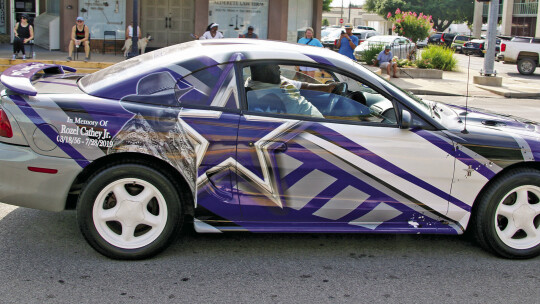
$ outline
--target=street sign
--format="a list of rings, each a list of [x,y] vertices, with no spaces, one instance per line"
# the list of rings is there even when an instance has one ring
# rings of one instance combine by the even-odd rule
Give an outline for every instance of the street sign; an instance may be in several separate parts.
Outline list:
[[[341,25],[344,21],[341,17],[340,22]]]

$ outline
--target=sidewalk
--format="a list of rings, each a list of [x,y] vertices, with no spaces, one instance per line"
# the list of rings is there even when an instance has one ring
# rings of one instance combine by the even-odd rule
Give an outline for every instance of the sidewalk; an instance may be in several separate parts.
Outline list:
[[[45,60],[62,61],[66,61],[68,56],[68,52],[54,51],[50,51],[35,45],[33,49],[36,54],[35,60]],[[123,52],[118,49],[116,55],[113,53],[108,53],[104,54],[93,52],[91,54],[89,62],[97,62],[116,63],[124,60]],[[0,44],[0,58],[11,59],[13,54],[13,49],[11,44]],[[30,47],[25,45],[26,53],[27,57],[31,57]],[[79,53],[78,61],[83,62],[84,58],[84,53]],[[19,58],[23,55],[19,52]]]
[[[503,77],[503,82],[502,87],[495,87],[473,84],[473,76],[479,76],[478,71],[471,69],[469,75],[467,75],[467,69],[457,71],[443,71],[443,79],[419,79],[421,78],[412,79],[402,72],[400,78],[391,78],[389,81],[403,89],[419,95],[465,96],[478,97],[494,97],[521,98],[540,98],[540,79],[526,79],[515,77]]]

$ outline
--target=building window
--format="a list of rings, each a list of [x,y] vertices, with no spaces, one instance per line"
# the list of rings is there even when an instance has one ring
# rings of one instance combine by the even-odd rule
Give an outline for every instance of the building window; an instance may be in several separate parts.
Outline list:
[[[242,34],[246,33],[249,25],[254,27],[254,33],[258,35],[259,38],[264,39],[268,38],[268,4],[269,0],[243,1],[225,1],[209,0],[209,23],[219,23],[219,29],[223,34],[225,38],[237,38]]]
[[[119,1],[101,2],[97,1],[79,0],[79,11],[78,15],[83,17],[85,20],[85,24],[89,27],[91,39],[103,39],[104,35],[104,31],[116,31],[117,40],[123,40],[125,35],[125,28],[127,27],[125,18],[126,14],[126,4],[120,5]],[[73,20],[73,24],[75,24],[75,20]]]
[[[287,41],[292,42],[296,42],[304,36],[305,29],[312,26],[313,14],[313,0],[289,0],[288,26],[287,35]]]

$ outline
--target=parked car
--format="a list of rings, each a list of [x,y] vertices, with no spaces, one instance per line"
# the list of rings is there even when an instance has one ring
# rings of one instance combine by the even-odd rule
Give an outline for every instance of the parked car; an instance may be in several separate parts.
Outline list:
[[[484,56],[484,50],[485,40],[483,39],[472,39],[471,41],[464,43],[462,49],[462,53],[466,55],[475,55]]]
[[[451,45],[451,48],[455,50],[457,52],[462,53],[462,48],[465,43],[473,39],[471,36],[463,35],[456,35]]]
[[[540,58],[540,38],[529,38],[525,39],[522,37],[516,37],[509,41],[505,41],[500,45],[501,51],[497,57],[497,61],[504,61],[505,64],[517,64],[518,72],[524,75],[529,75],[535,72],[536,67],[540,65],[539,56]]]
[[[439,41],[442,46],[450,47],[454,39],[457,34],[455,33],[441,33],[441,36]]]
[[[369,30],[376,31],[376,29],[372,27],[366,26],[357,26],[356,29]]]
[[[428,44],[431,44],[440,45],[440,39],[443,33],[439,32],[435,33],[434,33],[428,37]]]
[[[359,38],[359,44],[371,37],[380,35],[377,31],[371,30],[367,30],[363,29],[359,30],[358,29],[354,29],[352,32],[352,34]]]
[[[321,42],[325,48],[329,48],[331,50],[335,50],[336,40],[340,38],[341,32],[344,30],[340,28],[332,28],[326,35],[321,38]]]
[[[422,48],[427,46],[428,44],[428,38],[423,39],[425,40],[419,40],[416,42],[416,46],[419,48]]]
[[[362,43],[357,46],[354,51],[354,55],[358,61],[361,59],[363,52],[374,46],[382,46],[391,45],[391,52],[400,59],[408,59],[415,60],[416,52],[416,45],[407,38],[406,37],[390,35],[380,35],[369,38]]]
[[[89,244],[100,253],[116,259],[142,259],[159,253],[172,242],[186,219],[199,233],[218,233],[230,231],[277,232],[460,234],[471,229],[485,249],[507,258],[527,258],[539,255],[540,145],[538,123],[434,102],[410,96],[349,58],[323,48],[263,40],[220,39],[191,41],[150,52],[87,75],[72,73],[75,69],[61,65],[30,62],[8,68],[0,78],[6,89],[0,93],[0,202],[50,211],[76,209],[78,227]],[[308,66],[332,75],[332,93],[295,82],[297,66]],[[318,82],[302,74],[306,82]],[[463,132],[465,119],[468,132]]]

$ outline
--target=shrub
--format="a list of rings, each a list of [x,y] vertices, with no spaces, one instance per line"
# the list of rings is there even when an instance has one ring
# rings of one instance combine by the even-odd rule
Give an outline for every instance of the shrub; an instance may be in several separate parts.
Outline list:
[[[394,32],[401,36],[407,37],[408,38],[415,43],[428,37],[430,32],[433,31],[433,26],[432,17],[421,13],[419,15],[415,12],[401,12],[400,9],[397,9],[393,18],[391,12],[388,13],[387,18],[390,21],[394,24],[392,28]]]
[[[454,70],[457,64],[457,60],[454,56],[454,51],[450,48],[434,45],[430,45],[422,51],[421,55],[422,59],[429,59],[431,64],[435,69],[439,69],[445,71],[450,71]]]
[[[400,67],[414,67],[416,66],[414,62],[410,60],[406,59],[402,59],[397,61],[397,66]]]
[[[418,59],[420,60],[416,60],[415,63],[418,68],[425,69],[432,69],[433,67],[433,66],[430,59]]]
[[[359,60],[365,62],[368,64],[372,64],[374,59],[376,59],[379,53],[384,49],[384,45],[380,45],[376,44],[374,45],[370,45],[369,48],[364,51],[361,55],[361,60]]]

